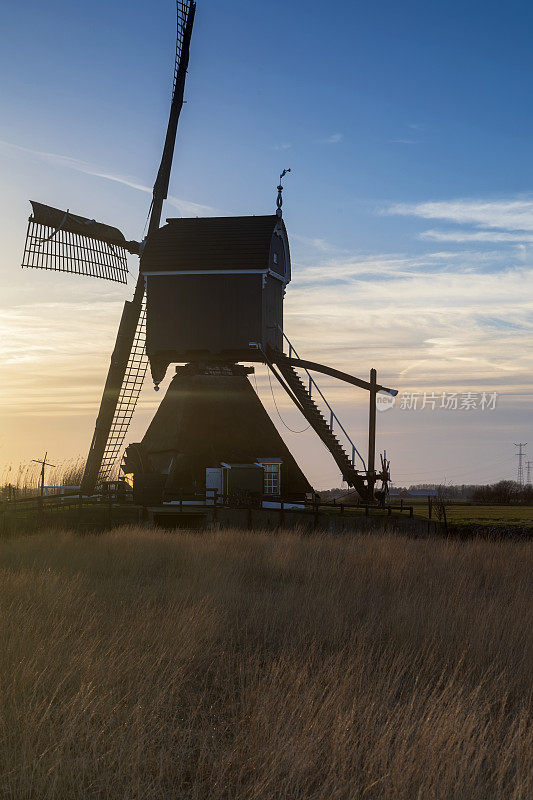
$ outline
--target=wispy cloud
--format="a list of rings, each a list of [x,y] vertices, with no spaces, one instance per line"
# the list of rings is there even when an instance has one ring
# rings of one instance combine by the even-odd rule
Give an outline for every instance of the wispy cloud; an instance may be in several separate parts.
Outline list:
[[[290,238],[323,253],[331,253],[335,252],[337,253],[346,252],[346,251],[327,241],[326,239],[317,237],[307,237],[299,234],[293,233]]]
[[[287,292],[286,311],[286,330],[302,352],[316,352],[316,360],[343,364],[350,372],[354,341],[367,355],[366,360],[376,358],[384,372],[399,379],[403,389],[407,381],[401,377],[409,374],[409,386],[447,386],[476,383],[510,388],[528,384],[533,366],[533,273],[519,266],[493,273],[443,270],[428,277],[427,271],[420,271],[421,259],[383,256],[361,261],[332,261],[326,266],[295,269],[295,285]],[[375,280],[360,280],[360,276],[373,272],[381,278],[378,285]],[[341,292],[334,280],[344,278]],[[318,280],[321,269],[324,280]]]
[[[423,132],[424,126],[418,123],[409,123],[404,126],[409,129],[409,133],[406,135],[399,135],[389,140],[390,143],[396,144],[413,145],[420,144],[422,140],[418,137],[414,139],[414,135],[416,133],[420,135]]]
[[[389,254],[369,256],[333,256],[319,264],[295,268],[299,285],[312,285],[324,287],[330,285],[342,283],[347,285],[367,282],[375,286],[379,280],[380,289],[377,295],[381,296],[381,282],[415,278],[422,276],[427,280],[428,275],[434,276],[439,275],[458,275],[474,273],[483,274],[494,269],[501,260],[501,253],[497,251],[465,251],[427,253],[419,256],[412,256],[405,254]],[[325,252],[326,248],[316,248]]]
[[[399,203],[390,205],[383,213],[397,215],[418,217],[426,219],[438,219],[463,225],[470,224],[482,229],[501,229],[509,231],[533,231],[533,199],[527,198],[511,198],[499,200],[469,199],[461,199],[416,203]]]
[[[30,155],[48,163],[120,184],[145,193],[152,194],[152,188],[141,183],[132,177],[100,170],[80,159],[64,155],[41,151],[25,147],[0,139],[0,148],[6,152],[16,151]],[[175,207],[182,215],[198,215],[206,213],[213,213],[215,209],[207,205],[201,204],[175,197],[169,196],[167,200],[169,204]]]
[[[524,243],[533,242],[533,234],[516,232],[492,231],[482,231],[465,232],[460,230],[454,231],[433,230],[422,231],[417,237],[422,240],[442,242],[459,243],[467,243],[471,242],[486,243]]]
[[[336,144],[340,143],[343,139],[343,134],[339,133],[332,133],[329,137],[322,139],[318,140],[318,144]]]
[[[272,149],[279,151],[284,151],[292,148],[292,144],[290,143],[282,143],[277,145]]]

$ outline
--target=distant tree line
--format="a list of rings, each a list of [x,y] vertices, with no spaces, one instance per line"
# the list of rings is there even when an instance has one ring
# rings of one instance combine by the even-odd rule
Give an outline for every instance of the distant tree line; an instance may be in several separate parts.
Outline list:
[[[449,500],[472,500],[473,494],[480,485],[461,484],[463,485],[454,485],[429,483],[413,484],[408,487],[394,487],[393,491],[408,496],[410,492],[419,492],[428,491],[435,492]]]
[[[533,486],[530,484],[523,486],[514,481],[504,480],[494,484],[484,485],[465,485],[418,484],[407,487],[395,487],[391,490],[401,497],[409,497],[409,492],[437,491],[439,495],[448,500],[466,500],[474,503],[510,505],[508,504],[529,505],[533,504]]]
[[[501,481],[495,484],[477,487],[473,493],[472,498],[473,502],[487,504],[502,504],[533,505],[533,485],[529,484],[522,486],[513,481]]]
[[[391,490],[395,497],[407,499],[412,499],[412,492],[437,492],[437,496],[448,501],[464,500],[474,503],[494,505],[533,505],[533,485],[529,484],[521,486],[515,481],[506,480],[488,485],[467,484],[459,485],[447,485],[430,483],[410,485],[409,487],[393,487]],[[336,488],[320,491],[320,498],[325,502],[342,497],[353,501],[357,499],[357,494],[352,490],[344,488]]]

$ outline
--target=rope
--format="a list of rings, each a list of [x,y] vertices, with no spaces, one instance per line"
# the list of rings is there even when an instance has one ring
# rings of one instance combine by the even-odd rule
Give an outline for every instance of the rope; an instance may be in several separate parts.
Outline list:
[[[295,430],[289,427],[285,422],[282,417],[278,408],[277,404],[273,390],[271,379],[271,372],[270,368],[267,363],[267,365],[269,382],[273,401],[279,418],[282,423],[286,429],[295,434],[300,434],[306,432],[311,426],[310,424],[305,428],[301,430]]]

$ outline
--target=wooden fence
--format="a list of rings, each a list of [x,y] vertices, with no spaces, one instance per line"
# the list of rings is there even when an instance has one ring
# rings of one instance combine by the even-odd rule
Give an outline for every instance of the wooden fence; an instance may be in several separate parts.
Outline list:
[[[79,531],[102,530],[125,524],[140,524],[154,518],[153,513],[156,509],[135,505],[131,500],[118,502],[113,493],[88,497],[77,495],[51,496],[34,496],[0,502],[0,535],[27,531],[29,527],[35,529],[71,527]],[[330,515],[342,517],[372,517],[377,519],[397,515],[413,517],[413,507],[402,504],[382,507],[362,503],[322,502],[318,499],[297,502],[291,498],[258,497],[253,500],[231,496],[219,495],[210,491],[184,494],[159,509],[168,513],[186,515],[211,512],[210,516],[216,520],[218,510],[279,511],[279,520],[283,520],[285,512],[302,515],[302,520],[310,515]],[[269,509],[263,509],[263,501],[268,501]]]

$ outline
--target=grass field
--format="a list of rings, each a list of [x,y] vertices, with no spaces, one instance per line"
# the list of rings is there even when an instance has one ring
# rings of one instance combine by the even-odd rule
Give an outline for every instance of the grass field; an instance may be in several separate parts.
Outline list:
[[[526,800],[533,796],[532,646],[531,589],[532,545],[521,543],[457,542],[386,537],[322,537],[229,532],[172,534],[129,528],[100,536],[38,535],[0,541],[0,797],[16,800],[75,800],[85,798],[124,800],[358,800]]]
[[[516,505],[480,505],[463,502],[450,502],[446,508],[447,517],[450,522],[459,523],[500,523],[526,525],[533,525],[533,507]],[[413,505],[415,516],[428,517],[428,507],[427,500],[423,502],[405,501],[406,505]],[[433,518],[435,518],[435,510],[433,510]]]

